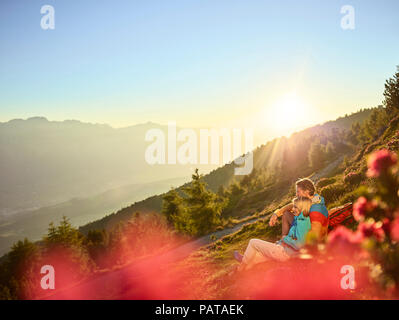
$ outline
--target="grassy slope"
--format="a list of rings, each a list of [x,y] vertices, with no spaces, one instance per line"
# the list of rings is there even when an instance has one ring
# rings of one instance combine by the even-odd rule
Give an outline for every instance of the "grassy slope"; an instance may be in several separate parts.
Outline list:
[[[281,228],[281,224],[274,227],[269,227],[268,222],[270,215],[270,211],[266,216],[259,219],[255,222],[245,225],[239,230],[233,234],[226,236],[212,244],[201,248],[176,265],[168,266],[168,269],[171,274],[188,274],[192,273],[194,268],[196,273],[200,275],[190,287],[190,291],[186,292],[188,298],[199,299],[215,299],[236,298],[230,294],[234,291],[235,281],[228,275],[233,266],[237,264],[233,258],[233,250],[244,251],[250,239],[254,238],[258,238],[272,242],[278,239]],[[399,129],[399,117],[392,120],[385,132],[373,143],[362,146],[358,152],[352,156],[347,167],[351,171],[365,171],[367,156],[374,151],[388,147],[388,143],[396,142],[396,147],[395,151],[398,151],[399,143],[399,137],[395,134]],[[353,186],[347,186],[347,192],[334,203],[330,207],[343,204],[347,202],[347,193],[355,195],[355,190],[359,186],[355,185]],[[335,183],[342,183],[343,173],[346,168],[342,165],[327,175],[329,177],[333,177],[338,181]],[[288,194],[281,203],[288,199]]]

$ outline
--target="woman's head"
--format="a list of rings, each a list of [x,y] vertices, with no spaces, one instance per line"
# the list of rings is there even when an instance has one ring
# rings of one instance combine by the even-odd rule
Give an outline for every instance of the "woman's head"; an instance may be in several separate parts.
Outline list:
[[[312,205],[312,200],[306,197],[297,197],[293,199],[293,208],[295,215],[299,215],[301,211],[306,218],[309,214],[311,205]]]

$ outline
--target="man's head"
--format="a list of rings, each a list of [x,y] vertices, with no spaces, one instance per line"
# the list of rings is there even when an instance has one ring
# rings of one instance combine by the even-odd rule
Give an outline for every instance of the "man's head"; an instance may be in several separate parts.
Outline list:
[[[314,196],[315,192],[315,188],[314,184],[310,179],[304,178],[305,179],[301,179],[296,182],[296,193],[297,197],[304,197],[311,198]]]

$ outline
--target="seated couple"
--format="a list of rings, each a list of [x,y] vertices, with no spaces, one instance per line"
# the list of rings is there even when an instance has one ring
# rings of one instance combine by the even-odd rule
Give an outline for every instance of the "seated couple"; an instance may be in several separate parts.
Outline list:
[[[284,261],[297,254],[299,250],[305,243],[306,236],[310,230],[320,239],[324,239],[327,235],[328,221],[328,211],[325,205],[324,198],[315,193],[315,187],[313,183],[310,179],[301,179],[296,182],[296,197],[291,203],[280,209],[275,211],[269,221],[269,225],[273,226],[276,224],[278,217],[282,216],[282,236],[280,240],[275,243],[265,241],[258,239],[251,239],[243,256],[235,250],[234,256],[240,263],[238,271],[245,270],[257,263],[269,260]]]

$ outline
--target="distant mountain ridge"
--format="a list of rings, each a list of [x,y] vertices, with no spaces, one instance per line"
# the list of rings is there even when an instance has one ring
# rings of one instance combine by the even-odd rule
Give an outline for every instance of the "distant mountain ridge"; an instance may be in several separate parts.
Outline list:
[[[145,141],[145,134],[148,130],[156,128],[166,131],[167,127],[152,123],[139,124],[123,128],[113,128],[109,125],[85,123],[76,120],[50,121],[43,117],[34,117],[26,120],[16,119],[0,123],[0,208],[0,216],[20,211],[52,205],[77,197],[88,197],[123,185],[146,183],[185,176],[190,177],[191,169],[189,165],[153,166],[146,163],[144,156],[145,150],[149,143]],[[205,165],[201,167],[206,171],[216,167],[215,165]]]

